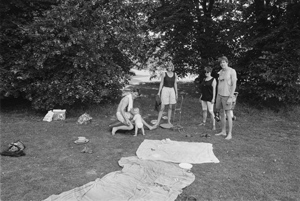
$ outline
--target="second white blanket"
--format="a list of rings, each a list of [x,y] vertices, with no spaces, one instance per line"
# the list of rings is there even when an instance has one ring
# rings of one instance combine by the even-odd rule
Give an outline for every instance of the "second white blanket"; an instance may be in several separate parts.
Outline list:
[[[88,183],[84,185],[62,193],[58,195],[52,195],[43,201],[174,201],[182,191],[182,189],[191,184],[195,179],[195,175],[192,173],[180,168],[177,164],[160,161],[143,160],[135,157],[122,157],[118,164],[124,168],[120,171],[111,172],[102,178]]]
[[[218,158],[214,155],[212,145],[211,143],[207,143],[185,142],[173,141],[169,139],[164,140],[144,140],[139,147],[136,153],[138,157],[142,159],[153,160],[157,160],[170,162],[181,163],[183,162],[195,164],[206,163],[219,163]]]

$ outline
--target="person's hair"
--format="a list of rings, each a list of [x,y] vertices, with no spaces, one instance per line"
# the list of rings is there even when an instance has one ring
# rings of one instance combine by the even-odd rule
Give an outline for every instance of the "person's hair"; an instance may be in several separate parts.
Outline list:
[[[225,56],[223,56],[219,58],[218,59],[219,62],[224,61],[227,63],[228,63],[228,58]]]
[[[136,88],[132,90],[132,93],[138,93],[138,96],[142,95],[140,93],[140,89],[138,88]]]
[[[135,107],[137,108],[133,108],[133,112],[135,112],[139,113],[140,112],[139,108]]]
[[[203,69],[207,72],[210,72],[211,73],[213,69],[211,68],[213,67],[208,66]]]
[[[175,69],[175,67],[173,63],[171,62],[173,61],[167,61],[167,63],[165,63],[165,67],[168,68],[168,66],[172,66],[172,71],[176,70]]]

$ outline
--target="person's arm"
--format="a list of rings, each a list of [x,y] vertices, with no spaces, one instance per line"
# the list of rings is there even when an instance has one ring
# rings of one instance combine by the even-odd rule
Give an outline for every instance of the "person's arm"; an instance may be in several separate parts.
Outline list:
[[[130,125],[131,123],[129,119],[128,120],[126,113],[125,115],[126,109],[127,105],[128,107],[129,101],[128,97],[124,97],[121,101],[120,105],[121,104],[120,108],[121,110],[120,112],[124,119],[127,125]]]
[[[237,77],[236,72],[235,70],[231,70],[233,71],[231,72],[230,77],[232,84],[230,88],[230,92],[229,99],[227,101],[228,103],[233,101],[234,93],[236,89]]]
[[[142,123],[146,126],[151,130],[153,129],[153,127],[149,125],[145,120],[144,122],[144,120],[141,116]]]
[[[133,116],[132,120],[130,122],[133,124],[135,124],[136,119],[137,119],[136,115],[134,116]]]
[[[160,97],[161,92],[164,82],[165,73],[162,73],[161,78],[160,86],[159,87],[158,94]]]
[[[231,76],[232,85],[230,91],[230,97],[234,97],[234,93],[236,89],[237,77],[236,71],[234,70],[232,70],[232,72],[230,76]]]
[[[201,83],[200,82],[199,80],[200,85],[199,83],[200,93],[199,101],[201,104],[202,99],[201,101],[203,90],[203,83],[205,79],[205,77]]]
[[[213,92],[213,96],[212,103],[215,103],[216,89],[216,80],[214,79],[212,83]]]
[[[178,99],[178,95],[177,84],[177,75],[175,72],[175,77],[174,86],[176,97],[176,99]]]

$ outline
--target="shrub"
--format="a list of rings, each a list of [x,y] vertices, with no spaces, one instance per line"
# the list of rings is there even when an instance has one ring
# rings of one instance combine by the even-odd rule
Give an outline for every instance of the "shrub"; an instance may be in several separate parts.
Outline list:
[[[45,11],[42,17],[36,17],[33,23],[23,26],[21,34],[27,35],[30,42],[21,47],[22,54],[15,60],[8,71],[4,72],[4,76],[8,78],[5,84],[1,90],[1,94],[7,97],[16,91],[17,96],[22,96],[31,101],[34,108],[46,110],[56,107],[78,103],[100,103],[104,100],[116,99],[121,94],[120,90],[128,81],[129,75],[129,71],[133,64],[131,60],[134,56],[134,51],[138,51],[141,38],[138,33],[140,24],[136,21],[137,12],[133,11],[131,4],[121,3],[117,1],[92,1],[76,0],[74,1],[65,1],[49,10]]]

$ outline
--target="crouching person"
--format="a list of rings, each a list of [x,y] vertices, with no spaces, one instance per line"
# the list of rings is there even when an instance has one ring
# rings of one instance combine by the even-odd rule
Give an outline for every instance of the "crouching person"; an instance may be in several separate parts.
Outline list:
[[[134,127],[130,120],[134,117],[133,116],[130,111],[131,111],[133,107],[133,103],[134,99],[138,97],[140,95],[138,89],[135,89],[127,95],[122,98],[118,106],[116,114],[117,119],[121,124],[121,125],[113,127],[112,128],[112,135],[116,135],[114,134],[119,130],[132,130]]]

